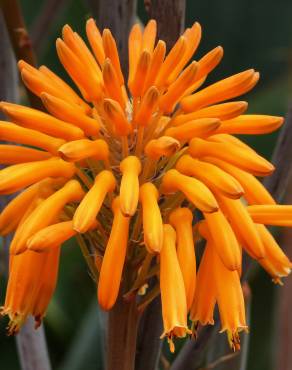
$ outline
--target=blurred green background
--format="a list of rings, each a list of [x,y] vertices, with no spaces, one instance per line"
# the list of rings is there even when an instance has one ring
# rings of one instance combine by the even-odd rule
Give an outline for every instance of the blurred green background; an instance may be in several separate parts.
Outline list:
[[[254,68],[261,72],[261,79],[257,87],[247,97],[250,112],[278,115],[285,115],[291,98],[292,84],[291,78],[292,40],[292,26],[291,22],[292,4],[291,0],[268,0],[264,1],[244,0],[203,0],[199,1],[187,0],[186,22],[189,27],[195,20],[201,23],[203,30],[202,43],[197,53],[198,57],[218,45],[223,45],[225,52],[223,61],[209,80],[211,82],[249,68]],[[77,245],[71,242],[63,248],[58,286],[45,320],[45,326],[53,369],[67,370],[102,369],[104,316],[97,308],[94,285],[90,277]],[[274,318],[274,308],[278,290],[263,271],[258,270],[251,284],[252,292],[250,347],[247,370],[273,370]],[[33,38],[39,37],[38,52],[38,64],[45,64],[67,79],[56,56],[55,39],[60,35],[63,24],[68,23],[78,32],[83,35],[85,22],[91,15],[85,0],[61,0],[62,6],[56,10],[45,35],[34,35],[35,26],[46,1],[21,0],[24,17]],[[0,339],[1,369],[19,369],[14,338],[8,338],[5,334],[6,319],[1,319],[0,324]],[[245,138],[258,152],[270,158],[277,135],[273,134],[262,137]],[[147,19],[143,2],[138,0],[138,15],[144,23]],[[1,277],[1,304],[4,299],[5,280]]]

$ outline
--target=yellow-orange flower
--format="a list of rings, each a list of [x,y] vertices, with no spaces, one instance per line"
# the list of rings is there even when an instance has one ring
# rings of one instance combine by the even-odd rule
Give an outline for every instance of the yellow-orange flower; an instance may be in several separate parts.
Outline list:
[[[113,214],[113,222],[111,231],[106,248],[100,271],[98,287],[98,301],[103,309],[108,310],[113,306],[118,296],[122,273],[123,268],[126,255],[128,242],[129,224],[130,219],[122,214],[119,196],[113,202],[112,206]]]
[[[60,245],[76,235],[89,266],[97,279],[99,303],[103,309],[112,309],[118,297],[135,299],[137,294],[142,295],[141,310],[161,291],[164,334],[174,350],[173,338],[188,335],[187,320],[188,311],[195,324],[212,324],[214,305],[218,303],[223,331],[227,330],[230,343],[235,350],[239,347],[239,331],[246,329],[243,295],[240,282],[242,250],[256,259],[277,283],[290,273],[291,263],[264,225],[291,226],[291,206],[279,206],[256,177],[270,175],[275,167],[233,134],[261,134],[274,131],[284,122],[281,117],[244,114],[248,104],[244,101],[228,101],[248,92],[256,85],[260,74],[251,68],[205,87],[205,80],[222,59],[223,49],[219,45],[197,61],[191,61],[201,39],[201,27],[197,22],[182,34],[167,54],[165,41],[156,39],[157,26],[154,20],[149,21],[144,30],[136,23],[129,34],[129,72],[127,80],[122,72],[116,42],[109,29],[100,31],[92,18],[86,22],[86,32],[90,48],[67,24],[56,44],[59,59],[79,91],[80,95],[44,65],[37,69],[22,61],[18,63],[24,84],[42,100],[48,113],[6,102],[0,102],[0,108],[13,123],[0,122],[0,139],[9,143],[0,145],[0,164],[11,165],[0,171],[0,195],[21,191],[0,214],[0,231],[3,236],[15,231],[10,250],[10,271],[6,299],[2,312],[10,315],[10,332],[17,331],[28,315],[34,315],[39,325],[56,284]],[[194,239],[200,236],[208,241],[197,271]],[[199,222],[193,216],[194,209],[205,219]],[[154,276],[158,277],[152,285],[147,283]],[[11,141],[25,146],[11,145]]]
[[[162,304],[162,309],[164,325],[164,331],[161,337],[167,336],[171,351],[174,352],[173,337],[183,337],[188,333],[187,322],[187,303],[183,277],[176,252],[176,234],[174,229],[168,224],[163,225],[164,235],[164,239],[163,246],[160,253],[160,284]]]
[[[9,264],[9,278],[6,295],[5,304],[0,313],[9,315],[10,321],[8,328],[8,333],[11,334],[17,333],[19,329],[26,319],[30,314],[34,316],[36,321],[36,327],[40,324],[48,305],[56,285],[59,262],[60,248],[58,247],[44,253],[38,253],[28,250],[17,256],[11,254]]]

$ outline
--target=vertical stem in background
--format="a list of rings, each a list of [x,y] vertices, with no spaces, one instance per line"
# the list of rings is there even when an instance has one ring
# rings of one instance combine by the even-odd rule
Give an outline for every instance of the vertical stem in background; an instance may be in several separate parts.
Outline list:
[[[131,28],[135,21],[136,13],[136,0],[87,0],[93,14],[96,19],[98,27],[102,30],[105,28],[109,28],[116,40],[118,48],[122,67],[125,77],[126,77],[128,70],[128,36]]]
[[[18,0],[0,0],[0,6],[3,12],[3,16],[14,51],[17,60],[22,59],[28,63],[34,66],[36,65],[36,58],[33,50],[31,41],[25,25],[20,6]],[[41,108],[43,107],[39,98],[37,97],[28,90],[27,91],[28,97],[32,106],[35,108]]]
[[[291,315],[292,297],[291,293],[292,291],[292,278],[286,280],[284,286],[282,286],[278,293],[278,307],[276,307],[275,323],[276,333],[275,342],[277,345],[275,351],[276,359],[275,370],[290,370],[292,362],[292,353],[291,349],[292,337],[292,319]],[[283,249],[291,261],[292,259],[292,251],[291,247],[292,233],[292,229],[288,228],[281,233],[280,244]],[[287,200],[288,204],[291,204],[292,200],[292,184],[291,182],[289,189]]]
[[[121,295],[112,310],[109,313],[108,319],[107,358],[107,370],[135,370],[136,341],[137,337],[138,315],[136,301],[135,298],[129,302],[126,302]]]
[[[30,318],[22,328],[16,338],[19,359],[22,370],[34,370],[38,369],[43,370],[50,370],[50,366],[43,327],[42,325],[37,331],[34,328],[33,320]],[[0,73],[0,100],[7,100],[13,102],[17,102],[19,98],[18,89],[18,76],[16,64],[13,54],[3,18],[2,13],[0,8]],[[3,273],[7,274],[8,258],[9,238],[4,239],[5,248],[1,248],[1,252],[7,254],[0,259],[7,262],[7,264],[3,265]],[[1,208],[5,205],[8,200],[7,197],[1,196]]]
[[[22,370],[50,370],[51,368],[49,360],[47,348],[45,340],[43,327],[41,327],[37,330],[34,329],[34,319],[30,316],[19,333],[16,337],[17,348],[20,362]]]
[[[158,38],[165,41],[167,46],[168,50],[173,46],[178,37],[182,32],[184,28],[185,24],[185,16],[186,0],[151,0],[146,7],[147,12],[149,13],[149,17],[155,19],[158,25]]]
[[[161,306],[160,297],[158,297],[148,305],[141,318],[141,323],[139,327],[137,343],[136,366],[136,370],[157,370],[162,346],[161,340],[159,338],[162,332],[162,327]],[[146,9],[150,18],[154,18],[157,22],[158,30],[158,37],[166,42],[168,50],[170,49],[184,29],[185,21],[185,0],[153,0],[145,2]],[[188,365],[184,368],[187,369]]]
[[[163,326],[161,316],[161,301],[160,296],[152,301],[147,307],[141,318],[139,328],[138,335],[137,348],[136,365],[135,370],[153,370],[158,368],[160,354],[162,346],[162,340],[159,338],[163,331]]]
[[[33,47],[35,51],[38,55],[42,52],[46,43],[46,39],[52,29],[57,17],[65,10],[65,6],[70,0],[47,0],[43,2],[41,10],[33,24],[31,28],[31,36]]]
[[[115,305],[108,315],[107,346],[107,370],[134,370],[135,366],[136,344],[138,321],[138,315],[136,301],[135,299],[130,302],[126,302],[123,298],[121,293]],[[121,62],[122,69],[125,77],[125,79],[128,71],[128,36],[131,28],[135,20],[136,14],[136,0],[87,0],[93,15],[97,19],[97,24],[100,29],[109,28],[116,40]],[[127,155],[128,147],[126,140],[122,141],[124,156]]]
[[[290,370],[292,361],[291,343],[292,337],[292,322],[291,313],[292,297],[291,293],[292,289],[292,281],[291,278],[286,280],[284,286],[278,291],[278,306],[276,310],[275,320],[276,336],[275,344],[276,343],[275,369],[280,370]],[[272,190],[279,188],[276,193],[277,198],[284,198],[286,204],[292,204],[292,183],[291,179],[292,169],[291,165],[292,151],[291,140],[292,142],[292,107],[291,105],[286,117],[285,124],[280,134],[277,145],[273,161],[276,166],[276,171],[277,176],[274,180],[269,182],[268,185]],[[280,244],[286,255],[292,260],[291,242],[292,238],[292,230],[288,228],[284,228],[280,236]],[[283,189],[279,184],[283,185],[287,195],[284,197]]]

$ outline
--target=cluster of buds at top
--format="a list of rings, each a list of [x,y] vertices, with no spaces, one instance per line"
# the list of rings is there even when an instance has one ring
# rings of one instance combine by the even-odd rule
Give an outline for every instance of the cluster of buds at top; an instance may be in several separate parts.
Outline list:
[[[201,28],[197,22],[182,34],[167,54],[164,40],[156,41],[156,22],[151,19],[143,31],[138,24],[133,27],[129,36],[129,74],[127,84],[122,72],[115,39],[107,28],[101,34],[91,18],[85,26],[90,48],[67,24],[56,44],[59,59],[80,92],[82,98],[67,84],[46,67],[35,68],[20,60],[19,67],[24,84],[41,99],[48,113],[2,101],[1,109],[13,123],[0,122],[0,140],[23,145],[0,144],[0,163],[10,166],[0,171],[0,194],[18,193],[0,215],[0,229],[2,236],[14,232],[10,250],[9,278],[5,303],[1,312],[10,316],[10,333],[16,332],[30,313],[40,323],[55,288],[59,263],[60,245],[75,235],[96,278],[99,305],[106,310],[112,309],[120,292],[126,299],[137,299],[138,309],[143,310],[155,296],[161,294],[164,333],[174,351],[173,338],[185,336],[191,332],[187,324],[188,315],[195,324],[212,324],[214,305],[218,304],[222,325],[234,349],[239,347],[239,331],[247,329],[243,294],[240,280],[243,250],[260,263],[277,283],[290,272],[291,264],[264,225],[291,226],[292,207],[278,205],[256,177],[268,176],[275,168],[233,134],[260,134],[272,132],[282,124],[283,118],[263,115],[244,114],[247,108],[246,101],[225,102],[251,90],[259,79],[259,73],[251,69],[224,79],[206,87],[202,87],[209,74],[219,63],[223,55],[222,47],[217,47],[196,61],[190,61],[200,42]],[[197,271],[195,243],[200,238],[206,239],[206,245]]]

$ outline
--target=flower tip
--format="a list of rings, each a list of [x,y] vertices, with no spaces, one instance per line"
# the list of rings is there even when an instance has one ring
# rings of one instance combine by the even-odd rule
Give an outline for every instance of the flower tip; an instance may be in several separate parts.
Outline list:
[[[197,21],[196,22],[195,21],[192,27],[192,28],[196,28],[201,30],[201,28],[202,28],[200,23]]]
[[[110,58],[106,57],[103,65],[103,71],[106,70],[108,70],[112,64]]]
[[[13,256],[19,255],[23,253],[27,250],[27,247],[25,243],[23,245],[23,243],[19,245],[15,244],[17,245],[12,245],[12,243],[9,251],[10,256],[11,255],[15,255]]]
[[[95,20],[91,17],[86,21],[86,27],[88,25],[95,24]]]
[[[284,118],[280,116],[275,116],[271,118],[274,124],[275,129],[276,129],[282,126],[284,122]],[[1,102],[0,105],[1,107]]]
[[[102,37],[104,43],[108,41],[109,41],[110,38],[112,38],[112,34],[110,30],[111,29],[106,28],[103,30]]]
[[[105,98],[104,100],[103,107],[105,111],[107,114],[111,114],[113,110],[115,110],[116,106],[115,101],[109,98]]]
[[[214,49],[215,54],[217,57],[217,59],[221,60],[224,54],[224,50],[222,46],[220,45],[218,46]]]
[[[253,85],[251,86],[254,86],[258,81],[260,77],[260,73],[256,71],[252,70],[254,71],[253,80]]]
[[[24,60],[20,59],[17,63],[18,67],[20,71],[28,65]]]
[[[151,25],[155,26],[157,24],[156,20],[152,18],[152,20],[151,18],[148,22],[148,25]]]
[[[178,207],[172,211],[169,217],[169,220],[170,224],[174,225],[186,221],[192,222],[193,218],[193,215],[190,209],[185,207]]]
[[[243,113],[248,107],[248,102],[244,101],[239,101],[238,100],[237,105],[240,110],[240,107]]]
[[[65,24],[62,29],[62,33],[63,39],[66,33],[68,34],[69,33],[73,33],[73,31],[71,27],[72,26],[70,26],[67,24]]]

